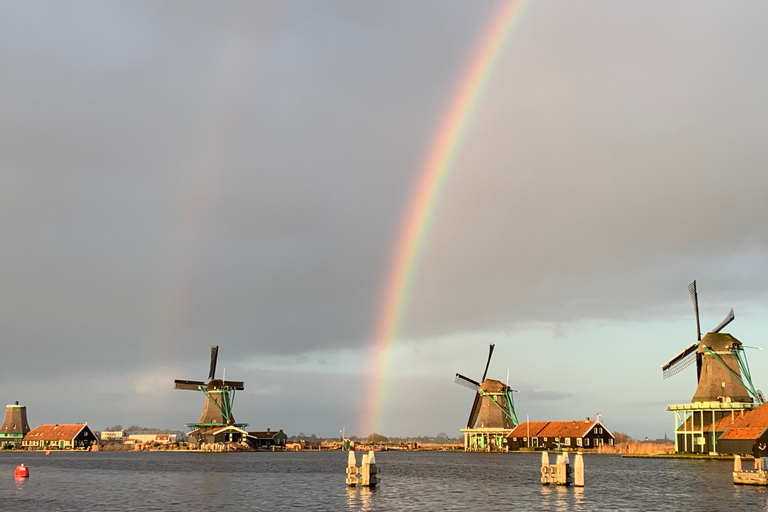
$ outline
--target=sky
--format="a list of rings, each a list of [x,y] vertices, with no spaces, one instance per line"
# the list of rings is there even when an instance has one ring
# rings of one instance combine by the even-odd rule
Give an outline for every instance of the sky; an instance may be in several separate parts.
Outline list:
[[[247,388],[236,396],[234,416],[256,430],[269,428],[321,436],[362,435],[376,359],[374,337],[399,236],[424,163],[459,87],[503,3],[497,2],[428,1],[4,2],[0,1],[0,269],[0,402],[26,404],[31,425],[87,421],[95,430],[119,423],[182,429],[202,412],[202,394],[173,390],[173,379],[206,379],[211,345],[220,345],[218,369]],[[768,34],[763,28],[768,6],[761,2],[531,2],[524,6],[473,109],[425,234],[386,369],[376,431],[388,436],[459,435],[473,401],[472,391],[452,383],[455,372],[480,379],[490,342],[497,345],[488,375],[513,386],[518,417],[539,421],[580,419],[598,414],[608,428],[642,438],[672,436],[673,417],[666,404],[689,402],[696,388],[695,369],[663,381],[660,366],[695,340],[696,327],[687,284],[698,279],[703,331],[716,326],[733,306],[737,319],[726,330],[748,345],[768,348],[768,200],[768,102]],[[754,384],[768,390],[768,354],[749,349]]]

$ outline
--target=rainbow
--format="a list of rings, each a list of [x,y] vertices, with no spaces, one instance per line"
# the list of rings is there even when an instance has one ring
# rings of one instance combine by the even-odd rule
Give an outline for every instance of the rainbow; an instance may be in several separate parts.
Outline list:
[[[384,407],[386,376],[393,344],[397,336],[426,233],[431,223],[441,191],[452,168],[455,157],[483,91],[510,36],[517,26],[528,0],[507,0],[501,4],[499,10],[495,12],[488,30],[470,64],[468,71],[463,77],[444,117],[421,171],[401,228],[385,287],[384,297],[377,321],[374,337],[372,373],[364,413],[361,423],[362,430],[361,435],[368,435],[381,427],[380,414]]]

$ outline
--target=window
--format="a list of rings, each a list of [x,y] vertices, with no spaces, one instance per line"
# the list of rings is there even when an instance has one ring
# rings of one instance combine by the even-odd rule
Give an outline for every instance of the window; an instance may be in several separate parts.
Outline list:
[[[600,428],[599,431],[600,434],[604,433],[603,432],[603,428]]]
[[[546,437],[544,437],[543,440],[545,442],[549,439]]]
[[[569,438],[565,438],[565,445],[567,446],[571,446],[571,439]]]
[[[609,439],[609,445],[613,445],[614,443],[614,439],[610,438],[612,439]]]
[[[559,437],[555,437],[555,442],[559,442],[560,440],[560,438]]]
[[[594,429],[594,433],[596,434],[598,433],[598,429],[596,426]]]
[[[517,437],[513,437],[513,441],[517,441]]]
[[[576,438],[576,445],[579,447],[583,446],[582,445],[582,438]]]
[[[589,438],[585,438],[584,441],[584,446],[589,446],[590,442],[589,444]]]

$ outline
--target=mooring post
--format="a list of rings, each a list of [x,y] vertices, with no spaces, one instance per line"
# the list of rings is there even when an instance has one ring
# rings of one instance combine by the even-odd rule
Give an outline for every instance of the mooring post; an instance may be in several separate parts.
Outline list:
[[[362,460],[360,484],[365,487],[375,487],[379,480],[377,476],[377,469],[374,452],[371,450],[367,455],[363,454]]]
[[[346,469],[347,476],[346,479],[346,484],[349,486],[356,486],[359,480],[358,476],[359,470],[356,465],[356,456],[354,450],[350,450],[348,456],[348,465]]]
[[[549,456],[548,452],[544,451],[541,457],[541,484],[547,485],[552,482],[550,472]]]
[[[742,463],[740,455],[735,455],[734,458],[734,467],[733,472],[738,472],[742,471]]]
[[[566,451],[563,454],[563,475],[564,477],[561,485],[565,485],[567,486],[573,484],[573,468],[570,463],[569,455]]]
[[[584,467],[583,456],[581,452],[577,452],[574,458],[574,485],[578,487],[584,487]]]

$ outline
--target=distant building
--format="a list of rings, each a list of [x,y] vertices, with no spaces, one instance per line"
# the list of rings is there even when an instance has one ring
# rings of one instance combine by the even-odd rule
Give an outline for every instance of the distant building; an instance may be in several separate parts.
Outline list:
[[[123,430],[118,431],[102,431],[100,434],[100,439],[103,441],[123,441],[125,434]]]
[[[86,424],[57,424],[53,425],[40,425],[26,434],[23,439],[22,445],[27,448],[36,449],[69,449],[86,448],[97,442],[96,437]]]
[[[285,447],[287,442],[288,437],[281,429],[278,431],[272,431],[268,427],[267,431],[258,431],[248,432],[247,440],[254,448],[269,447],[273,446],[278,447]]]
[[[600,421],[587,419],[580,421],[525,422],[517,426],[509,435],[507,439],[507,444],[510,450],[517,450],[524,448],[547,450],[578,449],[589,449],[596,448],[602,445],[614,445],[614,436]]]
[[[165,444],[177,442],[177,434],[127,434],[123,440],[124,443],[129,444],[135,444],[152,443]]]
[[[0,449],[8,446],[21,447],[24,436],[30,431],[27,419],[26,410],[26,406],[21,406],[17,400],[14,404],[6,406],[6,411],[4,421],[0,429]]]

